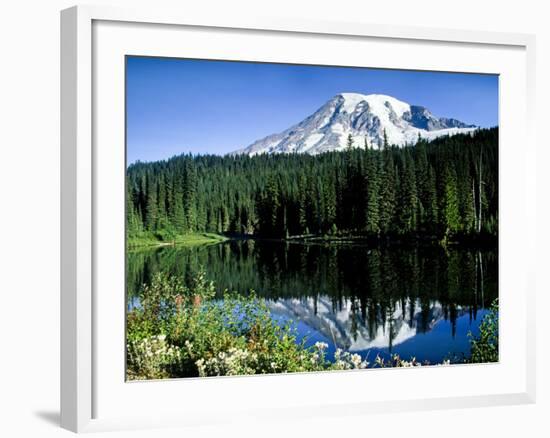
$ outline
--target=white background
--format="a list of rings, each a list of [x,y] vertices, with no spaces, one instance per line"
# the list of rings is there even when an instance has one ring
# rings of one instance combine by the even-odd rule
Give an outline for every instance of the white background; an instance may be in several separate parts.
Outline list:
[[[94,149],[95,159],[94,187],[96,200],[95,255],[95,324],[96,359],[94,403],[96,416],[99,420],[129,416],[148,418],[152,413],[182,412],[196,423],[207,399],[211,416],[235,418],[240,412],[255,409],[273,413],[274,418],[301,410],[303,416],[319,412],[318,405],[323,402],[337,405],[387,400],[428,399],[435,397],[466,396],[525,392],[525,361],[516,359],[525,351],[524,320],[518,317],[525,314],[525,283],[530,270],[526,264],[532,259],[525,256],[528,241],[516,231],[532,220],[527,209],[521,207],[526,201],[526,156],[516,154],[516,148],[525,134],[523,119],[525,100],[525,53],[520,50],[488,46],[474,47],[454,44],[434,43],[413,44],[409,41],[351,39],[327,36],[280,35],[267,32],[247,32],[207,31],[171,26],[162,27],[98,22],[95,29]],[[163,384],[128,384],[123,382],[125,329],[122,312],[125,307],[123,291],[125,286],[124,257],[124,167],[124,95],[124,56],[128,54],[194,58],[259,60],[264,61],[367,66],[455,71],[499,72],[500,124],[503,139],[500,144],[500,248],[500,365],[480,367],[446,367],[418,370],[407,369],[358,373],[340,373],[278,376],[200,381],[182,379]],[[358,57],[356,53],[368,53],[367,57]]]
[[[0,436],[61,436],[70,434],[57,428],[59,395],[59,48],[59,9],[73,5],[68,0],[28,1],[1,5],[0,28],[0,225],[2,246],[0,267]],[[376,2],[341,0],[255,2],[242,0],[205,2],[203,8],[193,1],[157,1],[157,5],[209,10],[215,9],[230,18],[241,13],[343,21],[362,21],[380,23],[536,33],[538,38],[537,68],[538,86],[537,106],[539,130],[538,171],[539,208],[538,255],[538,365],[538,404],[529,406],[488,408],[483,409],[374,415],[364,417],[330,418],[283,421],[267,426],[260,422],[184,430],[186,436],[312,436],[377,435],[381,436],[443,434],[447,436],[504,436],[548,433],[549,387],[546,369],[549,341],[546,310],[549,303],[547,281],[541,276],[549,267],[545,249],[550,244],[548,231],[541,226],[548,222],[549,177],[546,167],[550,154],[541,132],[547,125],[548,109],[544,102],[550,98],[547,81],[550,76],[550,30],[547,23],[549,13],[543,10],[544,2],[527,0],[505,4],[501,1],[406,1]],[[107,436],[182,436],[181,430],[112,433]],[[133,0],[95,3],[130,5],[151,3]]]

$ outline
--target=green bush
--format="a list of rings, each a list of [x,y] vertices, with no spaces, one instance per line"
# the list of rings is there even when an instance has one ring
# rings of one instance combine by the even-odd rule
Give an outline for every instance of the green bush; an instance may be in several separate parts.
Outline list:
[[[498,298],[492,304],[490,310],[484,317],[480,325],[480,334],[476,337],[469,333],[470,338],[471,354],[470,358],[467,362],[476,363],[499,362],[499,326],[498,303]]]
[[[313,347],[306,347],[304,339],[298,343],[295,329],[290,322],[283,325],[273,319],[265,300],[252,295],[246,297],[233,293],[225,292],[223,300],[214,300],[215,290],[214,284],[201,272],[195,278],[191,287],[186,287],[179,278],[160,273],[154,276],[150,285],[144,285],[139,295],[140,305],[127,313],[127,379],[150,379],[317,371],[363,369],[370,364],[359,355],[337,349],[331,362],[326,355],[327,343],[318,342]],[[482,321],[480,339],[472,339],[472,361],[491,362],[495,346],[494,325],[498,320],[493,311]],[[389,361],[376,356],[373,367],[406,367],[428,365],[413,358],[407,362],[395,354]],[[495,353],[498,359],[498,334]]]
[[[327,344],[319,342],[312,347],[307,348],[304,343],[297,341],[295,330],[290,323],[281,326],[272,317],[265,301],[252,295],[245,297],[232,293],[226,293],[223,300],[212,300],[215,285],[205,280],[205,273],[200,273],[195,279],[193,288],[186,288],[179,279],[158,273],[149,286],[143,286],[140,296],[140,305],[127,313],[127,374],[129,379],[151,379],[171,377],[188,377],[222,375],[256,374],[364,368],[368,365],[359,355],[337,350],[334,362],[328,361],[325,354]]]

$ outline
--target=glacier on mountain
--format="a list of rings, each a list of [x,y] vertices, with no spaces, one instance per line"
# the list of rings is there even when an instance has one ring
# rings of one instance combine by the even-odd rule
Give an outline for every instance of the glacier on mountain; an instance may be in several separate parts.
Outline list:
[[[425,107],[409,104],[387,95],[377,94],[341,93],[332,98],[314,113],[299,123],[277,134],[273,134],[259,140],[244,148],[234,152],[234,154],[247,154],[251,156],[264,153],[307,153],[313,155],[329,151],[345,150],[350,134],[355,147],[365,147],[365,141],[371,148],[381,148],[385,134],[389,143],[400,146],[415,143],[419,137],[429,140],[442,136],[475,131],[478,127],[474,125],[469,125],[453,118],[436,117]]]

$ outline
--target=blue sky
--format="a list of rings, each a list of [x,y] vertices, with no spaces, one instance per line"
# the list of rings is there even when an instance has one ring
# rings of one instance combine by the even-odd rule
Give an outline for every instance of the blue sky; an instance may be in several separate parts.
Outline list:
[[[247,146],[254,141],[273,133],[279,132],[304,119],[338,93],[347,92],[387,94],[409,103],[425,106],[437,116],[451,117],[484,127],[496,126],[498,122],[498,76],[488,75],[356,68],[196,60],[146,57],[128,57],[126,74],[127,120],[127,162],[161,160],[181,153],[206,154],[223,154]]]

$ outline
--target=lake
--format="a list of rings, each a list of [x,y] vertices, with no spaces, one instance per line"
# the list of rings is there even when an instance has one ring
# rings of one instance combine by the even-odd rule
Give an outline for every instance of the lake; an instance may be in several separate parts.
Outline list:
[[[182,276],[187,283],[203,268],[208,278],[216,283],[219,298],[225,289],[245,294],[252,290],[258,295],[267,299],[273,317],[282,323],[292,320],[300,340],[305,337],[309,346],[320,340],[328,344],[329,359],[337,347],[359,354],[372,363],[377,355],[387,358],[397,353],[403,358],[438,363],[448,358],[459,358],[469,354],[469,332],[477,336],[480,322],[491,303],[498,295],[498,262],[497,251],[434,246],[405,248],[399,247],[371,247],[360,245],[286,242],[273,240],[231,240],[220,244],[189,247],[166,246],[129,251],[127,263],[127,295],[129,308],[136,305],[136,292],[159,270]]]

